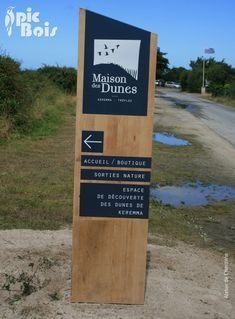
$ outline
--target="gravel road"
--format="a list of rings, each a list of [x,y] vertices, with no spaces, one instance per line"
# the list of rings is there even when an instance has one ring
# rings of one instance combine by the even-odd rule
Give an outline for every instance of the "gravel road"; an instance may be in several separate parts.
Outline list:
[[[159,91],[163,96],[167,100],[171,102],[180,107],[184,107],[194,115],[197,117],[211,129],[216,133],[229,142],[235,147],[235,108],[225,106],[208,101],[194,94],[183,93],[172,89],[159,89]]]

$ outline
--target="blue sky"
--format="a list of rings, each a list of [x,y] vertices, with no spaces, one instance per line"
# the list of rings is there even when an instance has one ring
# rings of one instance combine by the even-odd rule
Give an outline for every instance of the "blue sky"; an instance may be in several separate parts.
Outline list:
[[[160,0],[79,0],[63,0],[59,1],[31,0],[1,0],[0,5],[0,49],[21,61],[24,68],[36,68],[44,64],[56,64],[77,67],[78,29],[78,12],[81,7],[139,27],[157,33],[159,38],[158,44],[162,51],[166,52],[171,66],[180,66],[189,67],[189,62],[202,55],[204,48],[211,47],[215,49],[214,57],[218,60],[224,59],[228,63],[235,67],[235,0],[229,0]],[[25,11],[29,7],[40,12],[40,19],[42,26],[45,21],[49,21],[52,26],[57,26],[58,30],[55,38],[21,38],[18,29],[13,29],[13,37],[8,37],[4,24],[6,11],[9,6],[15,6],[15,11]]]

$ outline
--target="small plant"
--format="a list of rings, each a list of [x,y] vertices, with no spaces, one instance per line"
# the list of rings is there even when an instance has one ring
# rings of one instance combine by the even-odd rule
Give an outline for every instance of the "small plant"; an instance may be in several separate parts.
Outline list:
[[[35,280],[35,273],[31,274],[31,275],[23,271],[17,276],[13,276],[15,275],[5,273],[4,275],[5,277],[5,281],[3,285],[2,284],[2,289],[8,291],[9,293],[14,292],[18,292],[23,296],[27,296],[31,294],[37,290],[38,288],[36,284],[37,280]]]
[[[19,295],[14,295],[14,301],[17,296],[17,300],[24,296],[27,296],[40,289],[43,287],[38,276],[37,275],[39,270],[50,269],[56,263],[52,259],[45,257],[41,257],[37,263],[30,262],[28,265],[30,271],[22,271],[17,275],[5,273],[2,275],[5,277],[5,281],[1,287],[3,291],[4,290],[8,291],[9,293],[18,292]],[[49,296],[54,300],[58,300],[62,297],[56,292]]]
[[[24,272],[22,272],[19,277],[17,281],[21,283],[20,289],[21,289],[22,296],[27,296],[31,294],[37,290],[37,288],[34,282],[33,277],[35,276],[30,276],[30,275]]]
[[[15,285],[17,281],[17,278],[15,276],[4,273],[6,274],[4,274],[5,278],[5,282],[2,286],[2,289],[7,290],[9,293],[12,289],[11,290],[12,285]]]
[[[62,297],[60,293],[56,291],[54,293],[50,294],[49,293],[49,298],[50,296],[51,300],[56,301],[60,300]]]

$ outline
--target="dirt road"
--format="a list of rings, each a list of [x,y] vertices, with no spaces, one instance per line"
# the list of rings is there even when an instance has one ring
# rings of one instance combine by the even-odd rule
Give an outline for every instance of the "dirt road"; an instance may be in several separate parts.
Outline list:
[[[185,108],[187,110],[192,114],[198,118],[217,134],[229,142],[235,147],[235,109],[231,107],[227,107],[204,99],[201,96],[193,94],[183,93],[176,90],[169,89],[161,90],[160,91],[164,96],[165,99],[178,105]]]
[[[200,143],[209,151],[216,162],[218,162],[218,166],[223,170],[224,174],[229,176],[233,175],[235,179],[235,175],[235,111],[230,108],[222,107],[206,102],[201,101],[198,97],[168,89],[158,89],[158,92],[156,100],[155,119],[156,126],[172,127],[177,129],[177,132],[184,134],[193,134]]]
[[[153,245],[148,245],[149,259],[147,275],[146,296],[145,304],[140,306],[118,305],[77,304],[71,304],[69,300],[70,296],[71,278],[71,230],[52,231],[13,230],[0,232],[0,273],[12,274],[16,277],[23,272],[31,274],[37,267],[38,261],[43,259],[44,263],[36,272],[34,283],[36,290],[30,296],[25,296],[18,300],[16,292],[9,293],[0,289],[0,319],[40,318],[47,319],[98,318],[117,319],[203,319],[233,319],[232,306],[234,306],[234,287],[232,287],[234,270],[234,266],[229,255],[229,299],[224,299],[224,255],[178,242],[172,247]],[[5,277],[1,275],[1,285],[5,282]],[[18,287],[13,285],[13,289]]]

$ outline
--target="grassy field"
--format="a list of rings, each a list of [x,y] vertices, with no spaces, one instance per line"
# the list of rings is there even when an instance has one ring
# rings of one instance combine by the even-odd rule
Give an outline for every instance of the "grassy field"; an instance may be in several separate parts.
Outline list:
[[[63,111],[63,117],[59,124],[57,123],[52,132],[47,132],[47,136],[43,136],[39,131],[30,137],[10,140],[0,146],[1,195],[0,200],[0,229],[21,228],[44,229],[56,229],[67,226],[71,226],[72,218],[73,173],[74,157],[75,109],[75,98],[65,95],[60,97],[60,107]],[[234,221],[235,202],[223,202],[204,207],[190,208],[185,207],[177,208],[162,205],[151,199],[150,204],[150,225],[149,229],[151,241],[163,242],[165,244],[174,244],[176,239],[182,240],[202,246],[209,245],[221,249],[232,249],[235,239],[234,230],[229,228]],[[174,148],[154,142],[153,151],[153,163],[152,184],[159,184],[163,185],[176,184],[187,181],[195,181],[199,180],[206,183],[225,183],[225,178],[221,174],[217,174],[218,166],[202,146],[195,141],[193,136],[182,136],[191,142],[192,146]],[[226,183],[231,182],[226,178]]]
[[[183,240],[192,243],[196,243],[201,246],[211,246],[221,250],[225,249],[234,250],[235,234],[232,225],[235,225],[235,214],[234,216],[235,205],[234,201],[225,201],[202,207],[185,207],[175,208],[168,205],[162,205],[151,198],[150,205],[150,225],[149,229],[152,234],[160,234],[164,243],[173,244],[175,239]],[[190,141],[193,146],[173,147],[154,142],[153,151],[152,184],[169,185],[178,185],[185,182],[190,182],[200,181],[204,183],[227,184],[234,186],[234,176],[223,176],[223,172],[218,163],[204,147],[196,141],[193,135],[181,135],[181,137]],[[176,128],[167,128],[168,132],[177,133]],[[165,131],[165,127],[158,127],[158,131]],[[152,237],[153,242],[155,237]],[[160,242],[158,237],[157,242]]]
[[[67,95],[61,95],[58,102],[60,109],[61,120],[44,122],[42,126],[35,128],[31,136],[26,136],[19,139],[15,138],[0,145],[0,168],[1,182],[0,186],[1,190],[0,205],[0,225],[1,229],[12,228],[55,229],[71,223],[73,180],[74,144],[75,122],[75,97]]]

